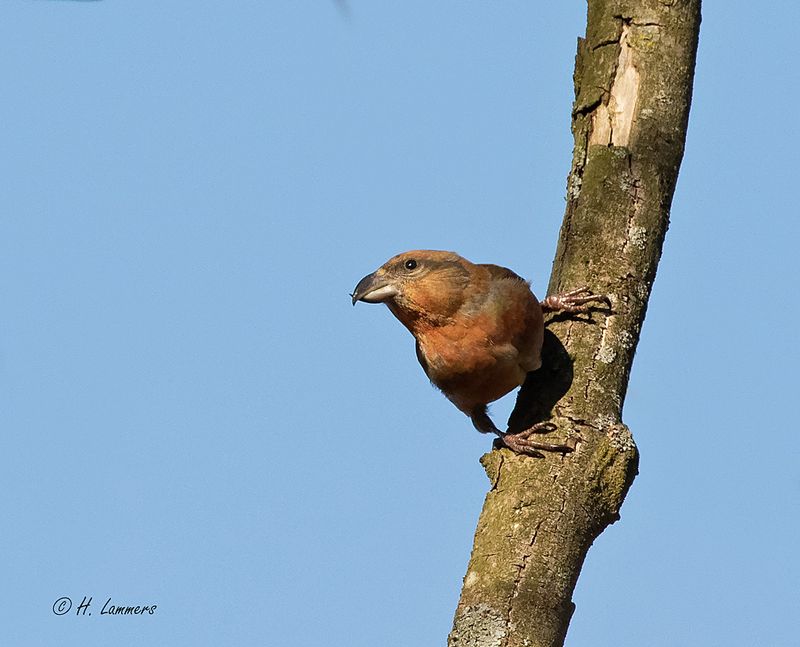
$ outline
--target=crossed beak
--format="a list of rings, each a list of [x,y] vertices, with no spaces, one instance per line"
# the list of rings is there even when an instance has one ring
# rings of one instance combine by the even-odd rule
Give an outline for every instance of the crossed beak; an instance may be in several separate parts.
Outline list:
[[[370,303],[382,303],[392,298],[398,294],[398,290],[394,284],[388,279],[377,272],[375,272],[364,277],[356,286],[354,292],[351,294],[353,306],[358,301]]]

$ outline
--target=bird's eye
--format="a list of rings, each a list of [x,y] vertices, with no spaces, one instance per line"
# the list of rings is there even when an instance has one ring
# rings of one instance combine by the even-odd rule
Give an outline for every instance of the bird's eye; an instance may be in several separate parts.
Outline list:
[[[405,261],[404,266],[407,270],[414,270],[417,266],[417,261],[413,259],[410,259]]]

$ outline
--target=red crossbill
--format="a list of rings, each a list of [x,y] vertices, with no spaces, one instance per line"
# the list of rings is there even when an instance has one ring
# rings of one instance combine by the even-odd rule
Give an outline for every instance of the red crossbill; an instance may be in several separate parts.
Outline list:
[[[418,360],[429,379],[455,406],[469,417],[478,432],[496,434],[504,445],[519,453],[539,455],[537,450],[568,452],[575,446],[537,442],[529,436],[551,431],[556,427],[545,421],[519,433],[501,432],[488,416],[487,405],[520,386],[528,373],[540,367],[544,328],[543,311],[586,312],[593,302],[608,302],[608,297],[593,295],[585,288],[549,297],[541,302],[535,297],[526,281],[507,268],[489,264],[475,264],[450,251],[416,250],[399,254],[360,281],[352,294],[352,302],[385,303],[393,314],[414,335]]]

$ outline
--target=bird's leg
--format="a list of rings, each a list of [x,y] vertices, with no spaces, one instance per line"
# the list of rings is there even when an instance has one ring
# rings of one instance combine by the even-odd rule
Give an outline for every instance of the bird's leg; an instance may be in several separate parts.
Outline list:
[[[589,311],[592,303],[603,303],[610,307],[612,306],[608,295],[594,295],[588,287],[583,287],[578,289],[549,296],[540,302],[543,312],[564,312],[572,314],[583,313]]]
[[[475,428],[482,433],[492,433],[502,437],[502,432],[498,429],[488,415],[486,405],[482,405],[477,407],[468,413],[472,421]]]
[[[563,444],[557,444],[541,442],[529,439],[531,435],[549,433],[556,429],[556,425],[551,422],[541,422],[517,433],[501,432],[488,416],[485,405],[475,409],[469,414],[476,429],[482,433],[494,433],[498,438],[497,442],[517,453],[542,458],[540,451],[547,451],[565,454],[574,451],[576,447],[575,441],[571,439]]]

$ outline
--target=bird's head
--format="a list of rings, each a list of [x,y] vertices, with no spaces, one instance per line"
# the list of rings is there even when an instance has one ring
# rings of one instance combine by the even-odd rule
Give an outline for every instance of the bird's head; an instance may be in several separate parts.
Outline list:
[[[353,305],[358,301],[370,303],[385,303],[400,321],[414,333],[420,325],[438,325],[447,321],[464,303],[464,294],[476,266],[453,252],[429,250],[415,250],[400,254],[392,258],[374,272],[364,277],[357,285],[351,296]]]

